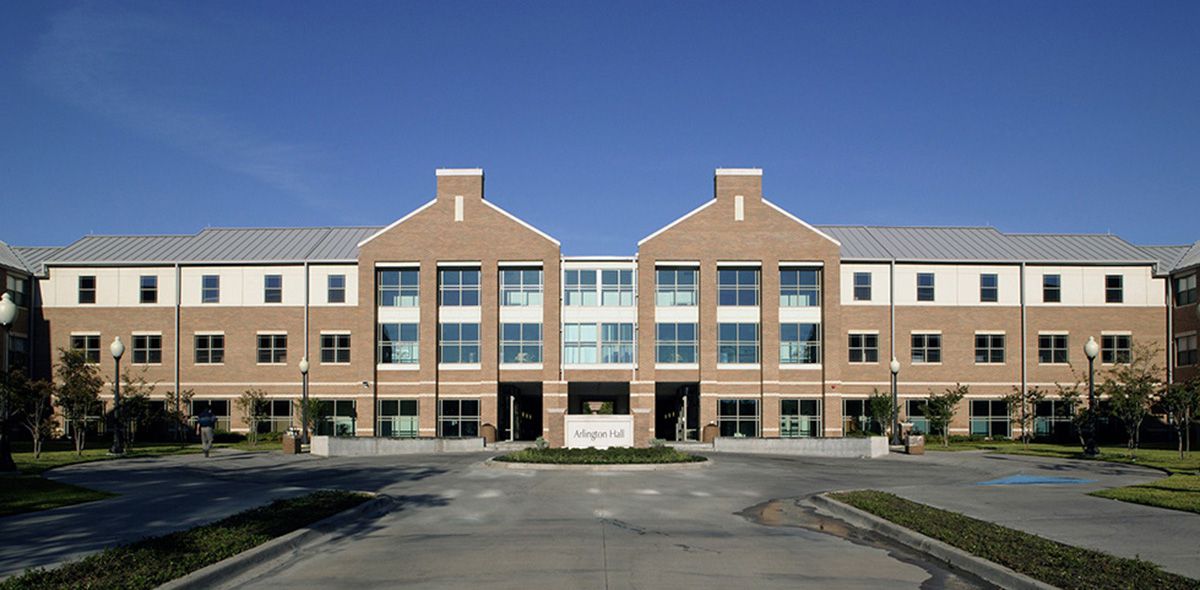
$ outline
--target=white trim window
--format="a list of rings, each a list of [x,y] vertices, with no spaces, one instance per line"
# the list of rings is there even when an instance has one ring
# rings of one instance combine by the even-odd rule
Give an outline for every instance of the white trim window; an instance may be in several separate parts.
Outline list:
[[[697,292],[698,284],[698,269],[691,267],[657,267],[656,272],[656,305],[664,307],[683,306],[696,306],[698,302]]]
[[[286,364],[287,360],[287,333],[279,333],[271,334],[267,333],[257,334],[257,364]]]
[[[439,302],[441,306],[460,307],[474,307],[480,305],[480,270],[476,268],[444,268],[439,270]]]
[[[656,328],[656,362],[667,364],[692,364],[697,363],[697,323],[657,323]]]
[[[501,328],[500,352],[501,358],[500,362],[506,364],[536,364],[542,362],[543,350],[543,336],[542,323],[502,323]]]
[[[1175,279],[1175,303],[1176,307],[1189,305],[1197,302],[1197,274],[1192,274]]]
[[[718,363],[723,364],[759,364],[759,346],[760,340],[758,323],[718,323]]]
[[[1043,274],[1042,297],[1043,303],[1061,303],[1062,297],[1062,290],[1061,275],[1057,274]]]
[[[866,333],[850,332],[848,335],[848,361],[853,364],[874,364],[879,362],[879,336],[877,332]]]
[[[70,349],[81,351],[84,355],[86,362],[90,364],[99,364],[100,360],[100,334],[72,334],[70,337]]]
[[[502,268],[500,272],[501,306],[539,306],[543,304],[543,271],[539,268]]]
[[[340,304],[346,302],[346,275],[342,274],[332,274],[327,276],[327,297],[326,302],[332,304]]]
[[[448,364],[475,364],[480,362],[480,332],[478,323],[442,323],[439,327],[439,363]]]
[[[755,437],[759,436],[759,424],[760,420],[758,399],[718,399],[718,419],[719,435],[723,437],[734,437],[738,438]]]
[[[198,365],[218,365],[223,364],[224,354],[224,334],[196,334],[194,337],[194,363]]]
[[[28,308],[29,280],[23,277],[19,277],[13,274],[6,275],[6,287],[11,296],[13,303],[19,307],[23,307]]]
[[[821,325],[817,323],[782,323],[780,327],[780,364],[806,364],[815,365],[821,363]]]
[[[400,438],[417,438],[419,434],[419,402],[415,399],[384,399],[379,401],[380,409],[378,423],[378,429],[381,437]]]
[[[378,363],[388,365],[414,365],[419,364],[419,323],[381,323],[378,328]]]
[[[569,306],[576,306],[589,307],[596,306],[598,302],[597,277],[597,271],[590,269],[569,269],[564,271],[564,305]]]
[[[444,399],[440,401],[439,424],[439,436],[450,438],[459,437],[474,437],[479,436],[480,417],[480,401],[476,399]]]
[[[782,399],[780,403],[780,438],[798,438],[817,437],[821,436],[821,412],[819,399]]]
[[[139,304],[156,304],[158,301],[158,277],[155,275],[141,275],[139,278]]]
[[[728,267],[718,269],[718,306],[759,306],[760,278],[760,268],[742,268]]]
[[[936,298],[936,279],[934,273],[917,273],[916,279],[917,281],[917,301],[922,302],[933,302]]]
[[[993,303],[998,302],[999,286],[998,274],[985,273],[980,275],[980,303]]]
[[[419,301],[419,282],[420,276],[419,269],[382,270],[377,271],[378,297],[378,307],[418,307]]]
[[[975,436],[983,436],[989,438],[1005,438],[1010,436],[1010,416],[1008,402],[1004,400],[979,400],[970,400],[969,407],[969,417],[970,435]]]
[[[942,335],[939,333],[913,333],[911,336],[911,362],[914,364],[939,364],[942,360]]]
[[[872,274],[869,272],[853,272],[853,297],[854,301],[872,301]]]
[[[1105,275],[1105,303],[1115,304],[1123,303],[1124,299],[1123,294],[1123,275],[1117,274]]]
[[[80,304],[96,304],[97,287],[96,276],[92,275],[82,275],[77,278],[78,292],[77,302]]]
[[[1102,334],[1101,341],[1101,360],[1102,364],[1129,364],[1132,356],[1132,336],[1127,334]]]
[[[1198,339],[1196,333],[1175,338],[1176,354],[1176,366],[1192,366],[1197,364],[1198,360],[1197,350],[1198,346]]]
[[[601,274],[601,306],[631,307],[634,303],[634,274],[632,269],[602,269]]]
[[[563,325],[563,364],[597,364],[599,335],[597,325],[588,323],[572,323]]]
[[[630,364],[634,362],[635,354],[634,327],[633,323],[602,323],[600,331],[600,363],[605,364]]]
[[[276,274],[269,274],[264,276],[264,288],[263,299],[264,303],[271,304],[282,303],[283,297],[283,279],[282,275]]]
[[[201,303],[220,303],[220,275],[203,275],[201,278]]]
[[[158,365],[162,363],[162,338],[161,334],[134,334],[132,337],[132,344],[131,348],[132,352],[131,363],[137,365]]]
[[[320,354],[321,364],[349,364],[351,361],[351,333],[321,333],[320,338],[321,347]]]
[[[975,333],[975,364],[1005,364],[1005,334],[993,333]]]
[[[821,303],[821,268],[781,268],[780,273],[780,307],[819,307]]]
[[[1039,334],[1038,339],[1038,360],[1039,364],[1065,364],[1069,363],[1069,338],[1067,334]]]

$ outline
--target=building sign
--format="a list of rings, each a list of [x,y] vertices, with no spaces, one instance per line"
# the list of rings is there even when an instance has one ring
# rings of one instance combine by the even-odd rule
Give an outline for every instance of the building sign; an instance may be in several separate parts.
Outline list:
[[[565,443],[568,448],[592,448],[603,449],[611,447],[634,447],[633,429],[634,423],[632,415],[565,415]]]

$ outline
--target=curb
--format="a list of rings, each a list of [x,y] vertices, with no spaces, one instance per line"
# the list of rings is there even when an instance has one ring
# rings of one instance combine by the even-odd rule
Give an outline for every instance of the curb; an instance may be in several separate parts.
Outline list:
[[[329,534],[345,522],[376,512],[385,512],[384,507],[392,502],[392,497],[370,493],[374,497],[359,505],[278,537],[248,550],[207,566],[159,586],[155,590],[199,590],[218,587],[259,566],[301,548],[319,538]]]
[[[815,506],[857,528],[872,531],[931,556],[952,566],[968,572],[1002,588],[1020,590],[1056,590],[1055,586],[1050,585],[1001,565],[976,556],[938,540],[926,536],[869,513],[830,498],[825,494],[818,494],[808,498]]]
[[[712,464],[713,460],[671,463],[619,464],[567,464],[533,463],[495,461],[493,456],[482,463],[484,467],[498,469],[522,470],[559,471],[663,471],[700,469]]]

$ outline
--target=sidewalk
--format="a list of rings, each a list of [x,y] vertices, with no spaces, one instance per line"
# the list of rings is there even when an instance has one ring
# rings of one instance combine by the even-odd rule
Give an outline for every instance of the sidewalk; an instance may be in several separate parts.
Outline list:
[[[1200,579],[1200,515],[1088,496],[1088,492],[1113,486],[1114,477],[1124,485],[1142,483],[1166,476],[1157,470],[1111,463],[961,452],[929,453],[929,460],[937,463],[970,465],[985,462],[997,466],[996,471],[1017,472],[1024,475],[1058,477],[1088,480],[1103,475],[1105,483],[1013,485],[979,485],[975,483],[944,486],[905,486],[880,488],[911,500],[985,520],[1068,544],[1102,551],[1114,555],[1151,561],[1174,573]]]

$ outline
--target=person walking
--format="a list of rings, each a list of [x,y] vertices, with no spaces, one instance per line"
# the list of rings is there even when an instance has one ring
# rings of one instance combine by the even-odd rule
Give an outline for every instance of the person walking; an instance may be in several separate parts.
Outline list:
[[[201,439],[202,447],[205,457],[209,457],[210,451],[212,447],[214,436],[214,429],[217,422],[217,419],[210,408],[205,408],[197,418],[197,423]]]

